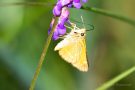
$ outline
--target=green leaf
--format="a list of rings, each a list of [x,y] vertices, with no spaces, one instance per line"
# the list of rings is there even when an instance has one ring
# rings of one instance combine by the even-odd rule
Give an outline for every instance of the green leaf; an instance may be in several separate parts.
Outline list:
[[[135,66],[131,68],[119,75],[113,79],[107,82],[95,90],[105,90],[109,88],[115,84],[117,82],[126,77],[135,71]]]
[[[135,26],[135,20],[128,18],[130,17],[120,15],[109,11],[97,8],[91,7],[82,7],[81,9],[93,12],[99,14],[100,14],[111,17],[117,19],[118,19],[127,23],[131,25]]]

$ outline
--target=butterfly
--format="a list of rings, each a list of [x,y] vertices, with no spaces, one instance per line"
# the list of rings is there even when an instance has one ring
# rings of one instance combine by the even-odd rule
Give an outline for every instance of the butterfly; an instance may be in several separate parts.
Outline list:
[[[86,51],[86,31],[88,31],[84,28],[79,28],[75,25],[77,24],[71,23],[71,25],[73,28],[66,26],[68,28],[72,29],[70,33],[66,35],[63,36],[63,40],[58,43],[54,49],[54,51],[58,51],[60,56],[66,61],[69,63],[70,63],[79,70],[82,71],[87,72],[88,70],[88,63]],[[83,22],[83,19],[82,20]]]

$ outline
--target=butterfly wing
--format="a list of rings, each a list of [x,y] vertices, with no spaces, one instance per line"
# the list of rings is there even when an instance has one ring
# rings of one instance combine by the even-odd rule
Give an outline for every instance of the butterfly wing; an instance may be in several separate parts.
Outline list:
[[[79,70],[84,71],[88,71],[88,62],[86,54],[86,46],[85,39],[79,42],[80,47],[77,47],[81,49],[80,54],[79,52],[80,56],[79,54],[79,60],[78,58],[77,62],[71,64],[74,66],[78,68]]]
[[[71,38],[64,38],[64,40],[60,41],[56,46],[54,49],[54,51],[60,50],[60,49],[69,45],[72,43],[73,43]]]
[[[81,71],[88,71],[88,64],[86,54],[86,43],[84,38],[82,39],[80,39],[76,41],[73,42],[75,43],[71,42],[70,44],[67,44],[63,47],[59,49],[59,53],[62,58],[66,61],[70,63],[75,67]]]

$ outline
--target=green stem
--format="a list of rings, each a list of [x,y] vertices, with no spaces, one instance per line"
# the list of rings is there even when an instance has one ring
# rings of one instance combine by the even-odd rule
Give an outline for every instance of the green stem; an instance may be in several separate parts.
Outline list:
[[[100,14],[111,17],[117,19],[121,20],[122,21],[126,22],[134,26],[135,26],[135,20],[131,19],[128,17],[116,14],[112,12],[105,10],[97,8],[91,7],[82,7],[81,9],[89,11]],[[48,7],[52,6],[51,7],[55,5],[56,4],[54,4],[47,2],[18,2],[14,3],[0,3],[0,6],[8,6],[19,5],[32,6],[50,6]]]
[[[45,3],[41,2],[15,2],[11,3],[0,3],[0,8],[1,6],[3,7],[7,6],[5,7],[10,6],[21,6],[19,5],[28,6],[42,6],[44,7],[47,6],[49,7],[52,6],[56,5],[48,2],[43,2]]]
[[[95,90],[105,90],[112,86],[116,83],[122,79],[126,77],[135,71],[135,66],[131,68],[119,75],[113,79],[107,82]]]
[[[82,7],[81,9],[89,11],[100,14],[111,17],[117,19],[118,19],[122,21],[126,22],[134,26],[135,26],[135,20],[129,18],[125,16],[119,15],[112,12],[101,9],[92,7]]]
[[[35,84],[41,69],[43,62],[47,52],[48,48],[50,44],[53,33],[56,27],[58,21],[58,17],[55,17],[55,20],[51,31],[48,37],[46,42],[42,53],[37,67],[33,78],[31,82],[29,90],[34,90]]]

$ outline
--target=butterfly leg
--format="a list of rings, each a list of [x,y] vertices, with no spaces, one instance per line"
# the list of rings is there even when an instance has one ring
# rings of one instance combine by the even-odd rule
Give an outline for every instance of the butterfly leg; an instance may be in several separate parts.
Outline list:
[[[74,28],[76,27],[76,24],[73,23],[69,21],[71,26]]]
[[[72,30],[73,28],[66,25],[64,25],[65,27]]]
[[[68,21],[67,21],[69,25],[71,25],[72,28],[75,28],[76,26],[77,25],[71,22],[70,21],[69,19]]]
[[[62,39],[66,38],[66,34],[67,35],[69,34],[67,33],[64,35],[59,35],[59,38]]]

